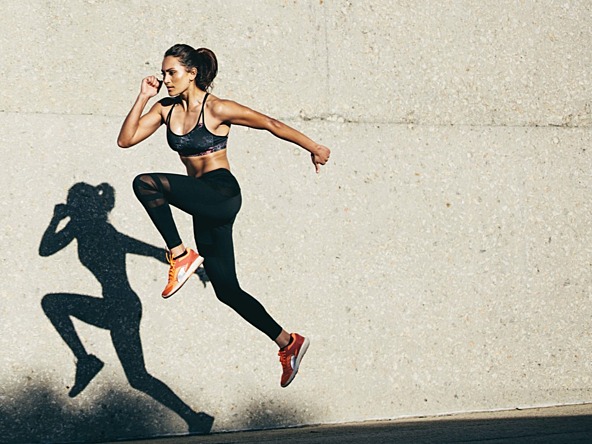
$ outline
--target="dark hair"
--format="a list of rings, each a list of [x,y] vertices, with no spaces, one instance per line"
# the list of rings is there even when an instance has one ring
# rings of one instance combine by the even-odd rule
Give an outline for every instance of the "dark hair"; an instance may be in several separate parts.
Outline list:
[[[206,91],[211,88],[213,81],[217,74],[218,68],[217,58],[213,52],[206,48],[201,48],[195,49],[188,45],[184,44],[177,44],[169,48],[165,53],[165,57],[170,56],[178,58],[181,64],[188,69],[196,68],[197,74],[195,81],[196,85],[202,90]]]

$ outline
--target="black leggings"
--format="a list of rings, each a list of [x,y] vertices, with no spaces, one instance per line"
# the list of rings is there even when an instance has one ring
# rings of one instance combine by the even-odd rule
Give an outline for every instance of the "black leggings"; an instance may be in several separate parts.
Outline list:
[[[283,330],[258,301],[240,288],[236,273],[232,233],[233,223],[241,205],[241,194],[239,184],[228,169],[218,169],[204,174],[198,178],[189,176],[165,173],[147,173],[139,175],[133,180],[133,190],[145,209],[170,250],[182,243],[172,215],[170,204],[193,216],[194,235],[199,252],[204,258],[204,268],[219,300],[234,309],[238,314],[274,341]]]

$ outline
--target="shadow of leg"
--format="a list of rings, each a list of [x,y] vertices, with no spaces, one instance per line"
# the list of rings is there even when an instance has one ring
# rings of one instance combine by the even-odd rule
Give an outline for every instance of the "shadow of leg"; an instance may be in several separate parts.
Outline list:
[[[132,387],[145,393],[163,405],[175,412],[187,423],[189,432],[195,434],[206,434],[210,432],[214,421],[213,417],[202,412],[196,412],[184,402],[164,383],[147,372],[144,359],[139,331],[139,315],[133,319],[129,318],[118,326],[112,326],[111,335],[116,352],[121,362],[128,381]]]
[[[60,293],[62,294],[49,294],[43,297],[41,304],[45,313],[57,331],[77,358],[75,383],[69,393],[69,397],[75,397],[83,391],[104,366],[103,362],[95,356],[87,353],[74,327],[71,316],[75,316],[92,324],[101,326],[101,315],[104,310],[104,300],[97,298],[75,294]]]

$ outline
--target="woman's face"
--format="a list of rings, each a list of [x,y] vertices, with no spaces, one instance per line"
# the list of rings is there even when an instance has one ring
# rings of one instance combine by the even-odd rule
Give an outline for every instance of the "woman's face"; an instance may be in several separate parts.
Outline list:
[[[163,83],[167,89],[170,96],[176,96],[186,91],[195,78],[194,70],[188,71],[186,67],[181,64],[178,58],[172,56],[168,56],[163,59],[162,66]]]

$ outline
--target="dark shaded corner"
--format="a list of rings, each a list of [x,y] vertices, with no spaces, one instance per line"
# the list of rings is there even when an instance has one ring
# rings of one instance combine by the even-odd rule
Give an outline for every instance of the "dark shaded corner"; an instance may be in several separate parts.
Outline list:
[[[14,387],[4,387],[3,399],[0,405],[0,443],[54,443],[114,441],[124,439],[138,439],[161,435],[169,426],[163,418],[162,412],[147,405],[145,397],[141,393],[126,392],[110,387],[102,387],[102,393],[90,404],[71,401],[45,381],[34,379]]]

